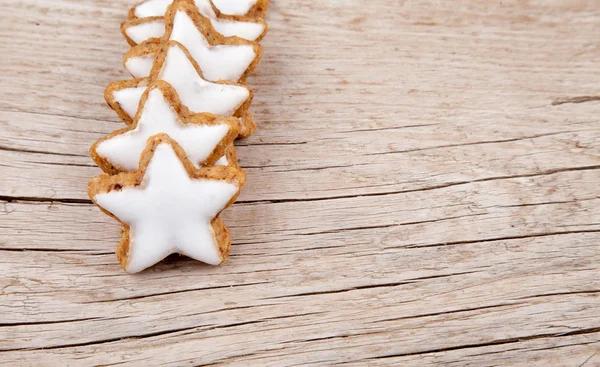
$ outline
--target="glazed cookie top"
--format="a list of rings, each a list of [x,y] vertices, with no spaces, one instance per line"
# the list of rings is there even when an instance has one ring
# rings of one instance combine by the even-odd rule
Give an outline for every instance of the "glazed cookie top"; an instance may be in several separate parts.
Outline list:
[[[134,77],[147,77],[149,72],[148,68],[161,44],[171,40],[178,41],[187,49],[202,71],[204,78],[210,81],[225,80],[235,82],[242,80],[254,69],[260,60],[261,48],[257,42],[252,42],[236,37],[225,37],[216,31],[208,19],[200,15],[196,6],[185,2],[177,2],[170,6],[165,17],[166,30],[162,40],[153,39],[142,43],[132,48],[124,57],[123,64]]]
[[[167,26],[166,39],[178,41],[185,46],[199,65],[207,80],[215,81],[222,80],[237,81],[244,75],[246,71],[259,55],[254,44],[238,41],[227,42],[219,36],[210,23],[198,13],[197,8],[186,3],[176,3],[170,7],[164,22]],[[211,44],[210,40],[215,40],[215,45]]]
[[[212,2],[219,11],[224,14],[228,15],[232,15],[243,16],[248,14],[251,10],[257,3],[257,0],[212,0]]]
[[[124,22],[121,30],[132,46],[152,38],[160,38],[165,31],[164,16],[167,11],[171,1],[163,1],[151,0],[140,4],[133,9],[133,15],[137,17]],[[239,37],[251,41],[260,40],[266,32],[267,26],[263,20],[243,17],[233,17],[236,19],[223,19],[218,17],[208,0],[197,0],[194,2],[189,1],[189,5],[196,6],[200,15],[207,18],[217,32],[226,37]]]
[[[180,253],[209,264],[217,265],[224,261],[221,239],[215,232],[214,222],[219,213],[230,204],[238,194],[245,179],[243,171],[230,167],[213,167],[194,169],[177,143],[163,133],[148,140],[148,144],[141,157],[139,171],[113,176],[100,176],[91,180],[89,186],[90,196],[102,209],[122,222],[125,226],[123,255],[120,260],[127,272],[134,273],[141,271],[157,263],[172,253]]]
[[[176,41],[169,41],[166,45],[162,45],[151,73],[151,80],[163,80],[170,84],[176,91],[182,103],[193,113],[210,113],[225,116],[233,116],[242,106],[247,108],[251,102],[252,94],[248,87],[237,84],[222,82],[216,83],[205,80],[202,76],[202,72],[184,47]],[[112,107],[112,99],[132,118],[138,107],[141,95],[146,88],[142,79],[134,82],[114,82],[107,89],[108,93],[107,100]]]
[[[174,0],[146,0],[137,5],[133,9],[133,15],[138,18],[152,17],[159,16],[164,16],[168,8]],[[194,2],[197,7],[202,14],[208,17],[216,18],[217,16],[209,0],[195,0]]]
[[[152,17],[148,18],[145,18],[130,20],[121,24],[121,32],[131,46],[134,46],[146,40],[160,38],[164,35],[165,28],[164,23],[164,19],[161,17]]]
[[[132,48],[123,56],[123,65],[132,76],[134,78],[142,78],[150,76],[150,75],[157,51],[161,46],[161,42],[145,42]]]
[[[181,103],[176,92],[169,84],[159,80],[151,85],[142,97],[139,110],[131,126],[116,131],[94,143],[91,149],[91,156],[105,172],[131,171],[136,169],[142,152],[146,146],[146,142],[149,137],[159,133],[166,133],[173,139],[182,146],[191,162],[198,167],[204,164],[214,164],[223,154],[226,147],[233,142],[238,133],[238,121],[234,118],[228,118],[205,114],[190,114]]]
[[[263,15],[268,5],[268,0],[212,0],[212,5],[210,0],[194,0],[195,4],[205,16],[214,17],[218,16],[214,8],[222,15],[229,16],[250,16],[250,17]],[[131,17],[135,17],[139,18],[155,16],[164,16],[168,7],[174,0],[145,0],[133,8],[131,12]],[[258,12],[252,12],[257,5],[261,6]]]

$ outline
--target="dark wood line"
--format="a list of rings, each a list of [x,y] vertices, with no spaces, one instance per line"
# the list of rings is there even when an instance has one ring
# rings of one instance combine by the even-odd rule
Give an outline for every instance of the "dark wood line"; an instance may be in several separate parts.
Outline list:
[[[577,104],[592,101],[600,101],[600,96],[579,96],[575,97],[570,97],[558,98],[553,101],[552,101],[551,105],[554,106],[571,103]]]
[[[466,181],[460,181],[452,182],[416,189],[402,190],[378,193],[367,193],[352,195],[342,195],[319,198],[297,199],[254,200],[239,201],[235,204],[242,205],[269,203],[275,204],[278,203],[301,202],[322,201],[344,199],[363,197],[374,197],[400,194],[436,190],[456,186],[466,185],[475,183],[511,179],[534,177],[551,175],[559,173],[593,170],[600,169],[600,165],[593,165],[589,166],[551,169],[529,174],[511,175],[490,177]]]
[[[94,203],[91,200],[87,199],[55,198],[35,197],[12,196],[8,196],[4,195],[0,197],[0,203],[2,201],[11,203],[14,202],[22,202],[45,203],[52,203],[75,204],[83,204],[90,205]]]
[[[9,147],[4,146],[0,146],[0,151],[20,152],[23,153],[39,154],[48,155],[53,155],[71,157],[89,157],[86,155],[84,155],[69,153],[49,152],[43,151],[26,149]]]
[[[539,237],[555,236],[560,235],[578,234],[591,233],[600,233],[600,230],[580,230],[576,231],[561,231],[544,233],[540,233],[516,236],[509,236],[493,238],[475,240],[457,241],[424,245],[393,246],[384,248],[384,250],[393,249],[416,249],[432,247],[450,246],[468,244],[483,243],[490,242],[494,242],[508,240],[515,240]]]
[[[126,317],[107,318],[103,317],[93,317],[91,318],[74,319],[60,320],[51,321],[29,322],[25,322],[5,323],[7,322],[0,323],[0,327],[12,327],[27,326],[50,325],[52,324],[71,323],[99,320],[109,319],[111,320],[122,319]]]
[[[474,142],[458,144],[450,144],[430,147],[410,149],[386,152],[365,154],[365,156],[390,155],[388,154],[401,154],[433,150],[466,146],[483,145],[511,142],[526,140],[531,139],[535,139],[543,137],[552,136],[585,131],[593,130],[595,129],[582,129],[580,130],[574,130],[564,131],[526,136],[518,138],[503,139],[497,140],[491,140]]]
[[[98,122],[119,123],[119,121],[113,120],[94,119],[94,118],[64,114],[48,113],[33,111],[27,111],[10,109],[8,110],[4,109],[0,109],[0,112],[14,113],[23,114],[29,114],[49,117],[47,116],[54,117],[67,118],[87,121]]]
[[[104,300],[85,302],[80,302],[83,304],[108,303],[123,301],[132,300],[137,300],[155,297],[169,295],[191,292],[197,291],[201,291],[218,289],[250,286],[266,284],[271,282],[259,282],[240,284],[234,284],[217,286],[196,288],[165,292],[149,294],[127,297]]]
[[[529,296],[525,296],[517,298],[518,299],[528,299],[535,298],[550,297],[557,296],[570,295],[591,294],[596,294],[600,293],[600,290],[585,290],[581,291],[559,292],[540,294]]]
[[[476,311],[490,309],[500,308],[512,306],[519,306],[519,303],[506,303],[502,304],[477,307],[461,309],[422,314],[409,316],[405,316],[374,321],[369,323],[378,323],[394,321],[410,319],[414,319],[431,317],[440,316],[442,315],[459,313]]]
[[[292,294],[263,298],[266,300],[289,298],[301,297],[319,295],[343,293],[349,292],[357,290],[371,289],[393,287],[414,283],[420,281],[429,279],[444,278],[450,277],[470,274],[478,272],[476,271],[470,271],[468,272],[464,272],[445,274],[436,275],[416,278],[412,278],[396,282],[375,284],[369,285],[357,286],[349,288],[339,289],[334,290],[310,292]]]
[[[442,353],[457,350],[477,348],[499,345],[517,343],[530,340],[578,335],[591,334],[600,332],[600,327],[593,327],[565,333],[554,333],[540,334],[504,339],[494,340],[487,342],[480,343],[459,345],[450,347],[426,350],[408,353],[402,353],[378,356],[365,359],[365,361],[370,360],[398,358],[408,356],[414,356],[435,353]]]
[[[203,328],[206,325],[195,325],[186,327],[170,329],[149,333],[102,339],[97,341],[78,343],[74,343],[59,345],[45,347],[2,349],[0,346],[0,354],[3,352],[26,351],[51,350],[100,345],[123,340],[140,339],[145,339],[158,336],[163,337],[172,334]],[[310,312],[310,313],[286,315],[262,318],[263,319],[242,322],[206,327],[202,331],[207,331],[219,329],[224,329],[247,325],[257,324],[277,319],[282,319],[300,317],[317,314],[321,314],[323,312]]]
[[[45,248],[6,248],[0,247],[0,252],[51,252],[66,253],[70,253],[87,254],[96,256],[103,255],[110,255],[115,253],[113,252],[98,252],[94,250],[89,249],[85,250],[75,249],[67,249]]]
[[[420,245],[392,246],[383,248],[382,250],[407,249],[416,249],[432,247],[453,246],[460,245],[492,242],[525,239],[529,238],[542,237],[595,233],[600,233],[600,230],[580,230],[576,231],[571,231],[555,232],[516,236],[510,236],[494,238],[487,238],[476,240],[457,241]],[[97,252],[91,249],[86,250],[70,249],[34,248],[0,248],[0,251],[17,252],[25,252],[29,251],[36,252],[74,252],[79,254],[96,256],[101,255],[111,255],[115,252]],[[304,252],[343,247],[344,246],[324,246],[326,247],[305,248],[297,251]],[[279,242],[280,240],[274,241],[263,241],[244,243],[233,243],[234,246],[257,244],[262,243]],[[253,256],[271,256],[268,254],[231,254],[230,257]],[[345,232],[345,229],[341,229],[330,233]],[[364,228],[364,230],[379,229],[379,227],[374,228]],[[302,234],[305,235],[320,235],[318,234]],[[286,242],[292,239],[285,239]],[[358,229],[349,229],[353,231]],[[262,270],[265,272],[271,270]],[[280,255],[272,255],[275,256],[282,256]]]
[[[593,170],[600,169],[600,165],[552,169],[529,174],[512,175],[491,177],[484,178],[466,181],[459,181],[415,189],[393,191],[377,193],[367,193],[352,195],[343,195],[315,198],[289,199],[255,200],[243,200],[236,202],[236,205],[273,204],[285,203],[322,201],[368,197],[375,197],[436,190],[456,186],[466,185],[474,183],[521,178],[544,176],[560,173]],[[11,196],[5,195],[0,197],[0,201],[16,202],[20,201],[25,202],[36,202],[49,203],[53,202],[85,204],[93,204],[91,200],[82,199],[64,198],[31,197],[19,196]]]

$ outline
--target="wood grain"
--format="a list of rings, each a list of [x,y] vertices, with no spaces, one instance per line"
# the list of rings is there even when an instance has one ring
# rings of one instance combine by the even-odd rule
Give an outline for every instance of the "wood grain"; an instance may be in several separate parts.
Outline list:
[[[0,43],[6,51],[0,58],[0,353],[0,364],[10,366],[170,365],[259,366],[339,365],[358,366],[600,366],[600,3],[594,0],[422,1],[272,1],[262,64],[249,82],[256,94],[253,110],[259,126],[255,135],[236,144],[249,180],[238,203],[224,214],[234,241],[231,259],[222,267],[210,267],[176,256],[137,276],[124,274],[114,256],[120,228],[91,204],[86,194],[86,181],[99,172],[86,152],[93,141],[123,125],[102,100],[103,88],[111,81],[128,78],[119,60],[128,49],[118,30],[131,3],[102,0],[0,1],[5,13],[0,28]]]

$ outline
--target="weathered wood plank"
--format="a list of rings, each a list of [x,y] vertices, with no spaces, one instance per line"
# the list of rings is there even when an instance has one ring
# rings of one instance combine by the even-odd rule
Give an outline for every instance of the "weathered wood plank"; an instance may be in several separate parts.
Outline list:
[[[112,253],[119,237],[119,226],[88,203],[86,181],[99,172],[86,153],[94,140],[123,125],[102,101],[103,88],[112,80],[128,78],[119,61],[127,47],[118,30],[129,2],[59,0],[50,2],[23,0],[4,4],[0,42],[7,50],[0,59],[0,285],[0,363],[9,366],[169,365],[264,366],[322,365],[543,366],[594,366],[600,363],[600,186],[599,67],[600,5],[596,1],[529,0],[432,2],[387,0],[366,4],[362,1],[272,1],[262,65],[249,82],[257,94],[252,108],[260,125],[256,135],[238,142],[238,152],[249,179],[239,203],[223,214],[235,240],[231,259],[221,267],[210,267],[174,257],[142,274],[131,276],[121,271]]]
[[[440,206],[436,208],[427,208],[428,237],[421,240],[428,241],[436,239],[441,242],[413,242],[419,238],[417,233],[422,231],[423,223],[415,223],[414,219],[420,216],[421,207],[411,210],[410,200],[403,204],[408,224],[398,223],[383,229],[378,226],[353,230],[348,223],[337,223],[340,228],[332,229],[331,233],[318,234],[304,233],[307,238],[302,239],[304,228],[289,228],[298,239],[292,239],[294,247],[289,249],[286,245],[289,241],[267,232],[257,232],[258,243],[235,247],[234,257],[227,267],[211,269],[199,279],[195,275],[188,286],[180,274],[176,287],[164,290],[163,275],[165,269],[174,270],[180,268],[184,275],[198,265],[192,262],[163,265],[162,270],[152,276],[150,282],[139,288],[139,279],[119,273],[117,264],[111,264],[112,255],[98,255],[75,252],[71,253],[52,253],[64,266],[75,267],[68,273],[73,275],[73,293],[63,289],[69,296],[59,301],[53,294],[54,284],[65,286],[63,274],[56,274],[39,284],[27,277],[23,286],[17,278],[5,291],[11,302],[23,302],[31,306],[31,312],[23,313],[23,322],[37,321],[43,323],[47,316],[54,320],[58,315],[69,315],[68,321],[76,316],[93,320],[73,322],[94,330],[93,338],[101,338],[102,330],[106,330],[106,338],[111,339],[117,335],[114,330],[107,330],[103,323],[113,324],[118,321],[109,316],[117,314],[126,318],[124,322],[131,328],[131,318],[135,319],[137,314],[147,315],[149,311],[142,311],[147,307],[154,310],[163,307],[172,307],[175,300],[180,299],[184,302],[190,297],[189,292],[214,292],[214,287],[233,293],[233,297],[237,297],[237,287],[241,287],[262,300],[258,305],[242,306],[242,315],[252,314],[246,307],[255,307],[269,309],[269,314],[274,316],[272,299],[278,300],[282,297],[297,298],[296,294],[308,294],[303,297],[310,305],[319,301],[310,294],[331,293],[363,287],[378,289],[383,285],[383,294],[390,294],[389,288],[397,288],[406,295],[403,287],[425,289],[419,278],[432,279],[451,277],[466,278],[479,293],[495,280],[483,281],[482,277],[491,276],[490,254],[505,253],[513,257],[508,259],[493,257],[494,272],[500,271],[500,263],[513,270],[518,269],[530,275],[519,276],[500,272],[502,279],[506,278],[525,291],[548,284],[547,292],[555,293],[557,283],[567,294],[578,288],[578,292],[592,292],[592,302],[597,298],[596,279],[599,250],[585,245],[597,241],[597,233],[577,234],[582,231],[600,232],[597,198],[585,197],[585,191],[593,187],[588,182],[596,181],[598,170],[557,173],[554,180],[562,184],[569,182],[573,187],[556,190],[548,177],[520,179],[507,179],[504,191],[500,190],[498,182],[493,182],[497,189],[491,192],[485,186],[491,183],[480,183],[481,187],[474,187],[471,195],[463,190],[457,190],[468,199],[463,210],[470,214],[460,215],[460,211],[448,219],[438,218],[449,207],[443,203],[442,196],[457,202],[448,192],[435,194],[435,190],[421,192],[427,195],[435,195],[437,199],[421,199],[414,202],[436,202]],[[52,213],[53,218],[60,218],[63,204],[8,203],[10,214],[20,212],[20,207],[29,207]],[[297,210],[286,222],[274,223],[278,229],[296,225],[297,220],[312,213],[315,220],[333,223],[325,217],[319,217],[319,207],[307,209],[305,216]],[[351,202],[345,210],[339,202],[336,206],[339,217],[349,220],[361,209],[360,198],[336,200]],[[538,249],[532,253],[533,258],[527,258],[518,249],[520,244],[532,241],[548,246],[548,250]],[[533,279],[531,288],[527,286],[523,278],[540,272],[545,280],[551,273],[557,280],[545,282]],[[532,191],[523,191],[525,198],[515,198],[510,186],[524,188],[523,180],[530,181],[527,185]],[[323,274],[315,273],[313,269],[318,269],[317,264],[324,258],[337,259],[329,263]],[[70,338],[66,335],[50,335],[50,340],[40,340],[45,347],[54,340],[66,341]],[[336,246],[337,239],[350,229],[355,243],[348,240]],[[87,228],[79,231],[84,234],[97,232],[103,229],[90,227],[89,219],[81,224]],[[554,275],[552,262],[539,256],[559,257],[555,268],[562,273]],[[497,200],[499,197],[506,205],[500,206],[486,206],[486,200]],[[475,255],[473,251],[464,250],[463,246],[479,246],[480,256]],[[91,280],[95,285],[87,293],[81,291],[81,283],[88,285]],[[455,280],[451,284],[464,293],[465,283]],[[211,295],[220,308],[227,297]],[[385,216],[376,215],[370,219],[388,225]],[[91,266],[98,273],[98,278],[85,276]],[[232,210],[244,210],[244,206],[256,210],[257,205],[239,205]],[[280,306],[286,311],[295,310],[289,301]],[[496,222],[479,230],[474,223]],[[172,330],[174,320],[165,318],[165,327]],[[448,280],[444,279],[436,283],[448,291]],[[444,249],[454,254],[455,258],[439,253],[437,249]],[[29,243],[28,238],[38,237],[36,233],[28,233],[22,243]],[[46,236],[46,245],[58,250],[61,245],[49,242]],[[271,283],[271,279],[279,279],[284,282],[278,287]],[[90,209],[88,205],[74,205],[71,209]],[[101,309],[102,316],[97,316],[89,307]],[[466,232],[479,238],[469,243]],[[396,212],[387,215],[396,219],[404,214]],[[426,261],[410,258],[409,251],[416,251],[415,256]],[[198,324],[194,311],[189,311],[192,315],[192,324]],[[467,243],[453,243],[453,235]],[[134,329],[134,333],[120,335],[119,339],[141,332]],[[146,300],[151,289],[158,293]],[[387,198],[390,206],[399,207],[396,203]],[[508,294],[505,290],[500,293],[505,301]],[[24,336],[30,334],[29,327],[25,326]],[[274,260],[274,264],[264,262],[265,258]],[[585,251],[571,256],[570,251]],[[361,269],[361,273],[352,275],[356,268]],[[12,264],[11,257],[11,251],[6,264]],[[186,319],[183,313],[177,312],[178,317]],[[569,200],[575,207],[565,207]],[[162,305],[165,298],[171,300],[168,304]],[[238,264],[237,255],[245,260]],[[129,316],[125,317],[127,309],[132,309]],[[423,273],[423,269],[431,269],[431,273]],[[308,306],[300,306],[298,310],[306,310]],[[234,236],[239,229],[233,225]],[[562,236],[573,237],[566,242]],[[396,267],[407,268],[400,273]],[[549,199],[555,202],[535,202]],[[164,312],[158,312],[159,317],[164,318]],[[81,341],[81,335],[71,337]],[[382,213],[390,213],[383,206]],[[433,233],[438,233],[437,237],[429,238]],[[223,278],[215,274],[223,271]],[[422,306],[416,306],[413,310],[421,310]],[[88,242],[81,237],[77,242]],[[329,304],[330,300],[326,296],[324,302]],[[82,310],[87,316],[78,316]],[[145,325],[132,322],[140,328]],[[29,212],[27,218],[36,217]],[[74,217],[91,217],[83,214]],[[582,247],[576,245],[580,238]],[[591,306],[591,310],[595,315],[596,309]],[[279,214],[290,210],[278,210]],[[513,211],[519,211],[521,215],[515,215]],[[247,213],[241,217],[253,217]],[[501,240],[493,240],[494,234]],[[229,323],[232,317],[224,317]],[[342,322],[348,321],[344,317],[340,317]],[[31,279],[39,278],[33,273]],[[497,225],[497,234],[492,230]],[[390,312],[401,315],[405,312]],[[330,245],[322,248],[321,243]],[[115,282],[121,286],[115,289]],[[100,251],[97,247],[89,250]],[[474,260],[479,257],[481,264]],[[240,220],[230,220],[236,224]],[[80,344],[72,340],[70,344]],[[448,191],[454,188],[439,189]],[[32,286],[39,289],[31,291]],[[208,305],[208,300],[202,303]],[[87,305],[82,309],[81,304]]]
[[[71,300],[81,299],[73,304],[52,295],[56,289],[46,292],[35,288],[44,286],[34,279],[23,278],[22,283],[34,289],[13,294],[11,288],[4,289],[14,303],[22,302],[29,313],[31,325],[5,326],[2,330],[12,336],[11,343],[32,348],[84,343],[141,335],[145,332],[163,334],[143,341],[150,344],[161,341],[179,345],[184,334],[201,341],[188,340],[184,344],[204,348],[218,336],[224,340],[236,340],[236,333],[253,334],[246,340],[263,339],[266,345],[281,343],[286,347],[277,353],[297,353],[312,342],[314,351],[322,350],[318,340],[311,342],[305,339],[331,338],[334,347],[344,342],[343,331],[354,334],[363,341],[351,347],[379,345],[369,353],[388,351],[409,353],[411,348],[421,348],[436,327],[448,337],[431,339],[425,350],[445,348],[460,340],[469,344],[489,343],[492,335],[499,340],[568,333],[574,330],[586,330],[596,320],[598,289],[588,289],[598,271],[599,252],[590,251],[585,243],[598,240],[598,234],[572,235],[535,238],[441,247],[428,255],[407,251],[395,251],[375,255],[353,250],[350,254],[336,256],[330,268],[340,277],[327,284],[328,272],[304,274],[292,271],[267,272],[268,285],[251,285],[253,271],[237,276],[241,283],[231,287],[219,287],[118,300],[114,294],[109,302],[99,302],[97,297],[112,289],[125,294],[128,289],[151,283],[164,284],[164,273],[146,275],[128,285],[118,280],[83,273],[72,278],[75,283],[88,285],[90,293],[66,297]],[[45,315],[54,321],[53,313],[68,315],[75,321],[45,325],[46,334],[22,344],[40,324],[34,320]],[[289,258],[298,270],[313,269],[320,257],[291,255],[279,257],[284,261]],[[199,286],[199,274],[179,269],[178,276],[167,278]],[[126,340],[91,346],[96,350],[123,348],[138,342]],[[267,329],[284,328],[273,336],[251,325],[264,322]],[[73,327],[88,330],[90,335],[69,335]],[[85,267],[85,262],[67,261],[76,269]],[[203,308],[199,309],[190,299],[202,299]],[[435,263],[439,258],[448,260],[451,266]],[[176,317],[167,317],[172,307],[177,308]],[[347,289],[325,288],[346,283]],[[367,357],[358,350],[349,352],[356,356]],[[248,296],[241,300],[238,293],[246,291]],[[199,359],[194,363],[206,363],[207,359]],[[490,269],[490,254],[495,265]],[[235,352],[222,349],[223,355]],[[465,329],[464,320],[469,320],[469,327]],[[365,270],[357,274],[355,266]],[[407,272],[399,272],[397,268],[407,268]],[[598,336],[598,328],[589,331]],[[380,283],[383,279],[397,284]],[[195,332],[189,336],[189,327]],[[316,358],[318,353],[307,357]]]
[[[300,142],[292,142],[296,134],[291,132],[281,140],[254,143],[251,138],[237,145],[241,163],[245,167],[250,178],[240,201],[308,199],[385,193],[426,189],[445,185],[504,177],[541,174],[563,169],[600,166],[600,147],[596,142],[600,130],[596,121],[579,121],[564,123],[564,120],[555,119],[535,131],[541,122],[511,122],[498,126],[485,122],[470,125],[474,133],[464,133],[466,126],[447,122],[436,126],[411,127],[388,131],[353,131],[345,132],[323,131]],[[0,145],[10,150],[0,150],[0,175],[7,177],[0,185],[0,196],[27,197],[56,200],[72,199],[87,200],[87,180],[99,172],[87,154],[89,142],[99,138],[115,127],[115,123],[104,123],[105,127],[98,127],[99,122],[92,122],[93,128],[78,130],[82,120],[72,120],[72,130],[63,130],[58,127],[65,118],[25,115],[40,121],[31,124],[33,132],[27,132],[23,127],[7,126],[7,137],[0,140]],[[18,121],[20,114],[7,114],[9,121]],[[445,144],[438,139],[443,136],[452,138]],[[265,156],[265,148],[273,152],[274,156]],[[347,145],[350,140],[357,145]]]
[[[425,365],[459,367],[467,365],[486,365],[492,361],[501,365],[528,367],[537,366],[541,367],[548,366],[564,367],[577,366],[594,366],[599,363],[598,357],[600,346],[596,335],[584,334],[575,336],[545,337],[526,340],[513,340],[498,344],[483,346],[475,346],[454,350],[404,356],[393,356],[359,361],[346,364],[350,366],[363,366],[366,362],[370,366],[391,366],[420,364]]]
[[[597,183],[600,177],[600,169],[592,169],[527,177],[495,180],[456,185],[431,190],[375,196],[311,201],[237,204],[223,215],[229,224],[235,241],[253,246],[264,241],[291,241],[294,248],[296,238],[308,235],[348,230],[373,229],[387,229],[392,233],[391,238],[404,236],[418,245],[420,240],[429,243],[448,242],[540,234],[550,231],[593,230],[600,228]],[[7,230],[1,236],[3,247],[32,249],[49,247],[66,250],[98,250],[98,245],[110,248],[118,235],[117,223],[101,213],[92,205],[82,204],[34,203],[2,203]],[[410,226],[418,229],[409,236],[403,235]],[[58,240],[50,243],[47,235],[55,233]],[[91,232],[94,242],[83,241]],[[33,231],[23,231],[23,225]],[[465,224],[457,228],[457,221]],[[320,227],[319,223],[326,223],[327,227]],[[419,234],[425,226],[428,231]],[[69,222],[68,226],[55,226]]]

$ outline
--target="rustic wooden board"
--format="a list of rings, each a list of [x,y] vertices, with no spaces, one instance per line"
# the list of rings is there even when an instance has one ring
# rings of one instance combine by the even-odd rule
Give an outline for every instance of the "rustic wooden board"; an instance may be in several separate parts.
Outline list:
[[[173,365],[296,366],[302,365],[397,366],[600,366],[600,11],[597,0],[412,1],[408,0],[342,1],[274,0],[268,16],[270,28],[260,69],[249,81],[256,94],[253,110],[260,126],[255,136],[237,143],[241,164],[248,172],[248,183],[238,203],[224,214],[234,239],[231,260],[218,268],[175,257],[137,276],[122,272],[113,253],[119,235],[118,225],[92,206],[86,194],[86,181],[99,172],[87,154],[90,143],[122,125],[103,101],[103,89],[110,81],[128,78],[119,61],[127,47],[118,29],[133,1],[1,0],[0,111],[0,363],[9,366]]]

